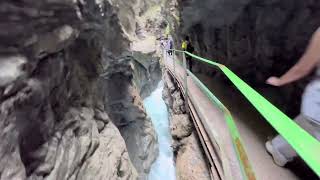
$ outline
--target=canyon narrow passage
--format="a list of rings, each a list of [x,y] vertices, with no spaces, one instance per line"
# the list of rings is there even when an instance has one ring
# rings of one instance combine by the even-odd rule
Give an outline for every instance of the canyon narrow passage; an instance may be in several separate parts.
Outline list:
[[[246,180],[320,180],[320,144],[318,136],[320,132],[320,87],[320,9],[320,0],[124,0],[0,0],[0,97],[0,180]],[[278,133],[284,137],[281,142],[271,141]],[[292,119],[300,113],[304,123]]]
[[[170,132],[167,106],[162,98],[163,82],[161,81],[158,86],[156,90],[151,93],[151,95],[144,100],[144,105],[146,109],[148,115],[150,116],[158,136],[159,150],[159,155],[157,159],[153,165],[152,165],[149,177],[150,180],[164,180],[162,179],[171,180],[175,180],[175,169],[173,157],[173,150],[171,146],[171,141],[172,141]]]

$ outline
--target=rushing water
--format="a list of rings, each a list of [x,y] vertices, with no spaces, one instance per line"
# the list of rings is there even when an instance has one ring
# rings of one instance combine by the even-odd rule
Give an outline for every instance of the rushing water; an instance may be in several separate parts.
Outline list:
[[[148,180],[176,180],[175,173],[175,168],[173,158],[173,153],[171,145],[171,137],[169,129],[169,124],[168,113],[166,105],[162,97],[163,86],[163,82],[160,82],[156,90],[148,97],[144,101],[144,105],[146,109],[148,115],[150,116],[158,136],[159,151],[159,155],[157,159],[153,165],[152,165],[151,169]]]

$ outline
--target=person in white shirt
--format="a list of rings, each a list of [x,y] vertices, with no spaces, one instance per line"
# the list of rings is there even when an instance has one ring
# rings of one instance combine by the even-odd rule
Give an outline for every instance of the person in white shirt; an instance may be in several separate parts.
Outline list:
[[[282,86],[291,83],[303,78],[312,73],[314,69],[317,69],[316,77],[311,82],[306,88],[303,95],[302,99],[301,112],[299,116],[295,118],[295,122],[299,125],[314,137],[318,140],[320,140],[320,65],[320,27],[314,34],[304,54],[296,64],[287,72],[283,76],[279,77],[270,77],[266,82],[271,85],[276,86]],[[279,135],[274,138],[266,143],[266,148],[268,152],[272,155],[275,163],[280,166],[283,166],[294,159],[298,155],[295,151],[287,142],[282,136]]]

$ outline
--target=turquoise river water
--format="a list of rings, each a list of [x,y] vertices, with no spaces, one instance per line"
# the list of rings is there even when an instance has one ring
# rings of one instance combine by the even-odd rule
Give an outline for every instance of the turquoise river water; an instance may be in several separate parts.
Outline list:
[[[176,179],[174,162],[173,157],[173,151],[171,145],[171,140],[172,142],[169,126],[169,122],[167,106],[162,98],[163,82],[160,82],[156,90],[152,92],[150,96],[144,99],[144,105],[146,109],[148,115],[150,116],[158,136],[159,151],[159,155],[156,160],[152,166],[148,179],[151,180],[174,180]]]

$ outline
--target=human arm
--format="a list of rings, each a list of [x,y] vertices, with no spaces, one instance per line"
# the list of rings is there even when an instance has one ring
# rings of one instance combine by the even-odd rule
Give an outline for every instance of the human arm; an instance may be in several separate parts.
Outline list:
[[[296,64],[287,72],[282,76],[280,78],[276,77],[271,77],[267,80],[267,84],[269,84],[275,86],[282,86],[291,83],[300,79],[310,74],[315,67],[316,67],[319,62],[320,56],[320,29],[318,29],[314,34],[304,54]]]

